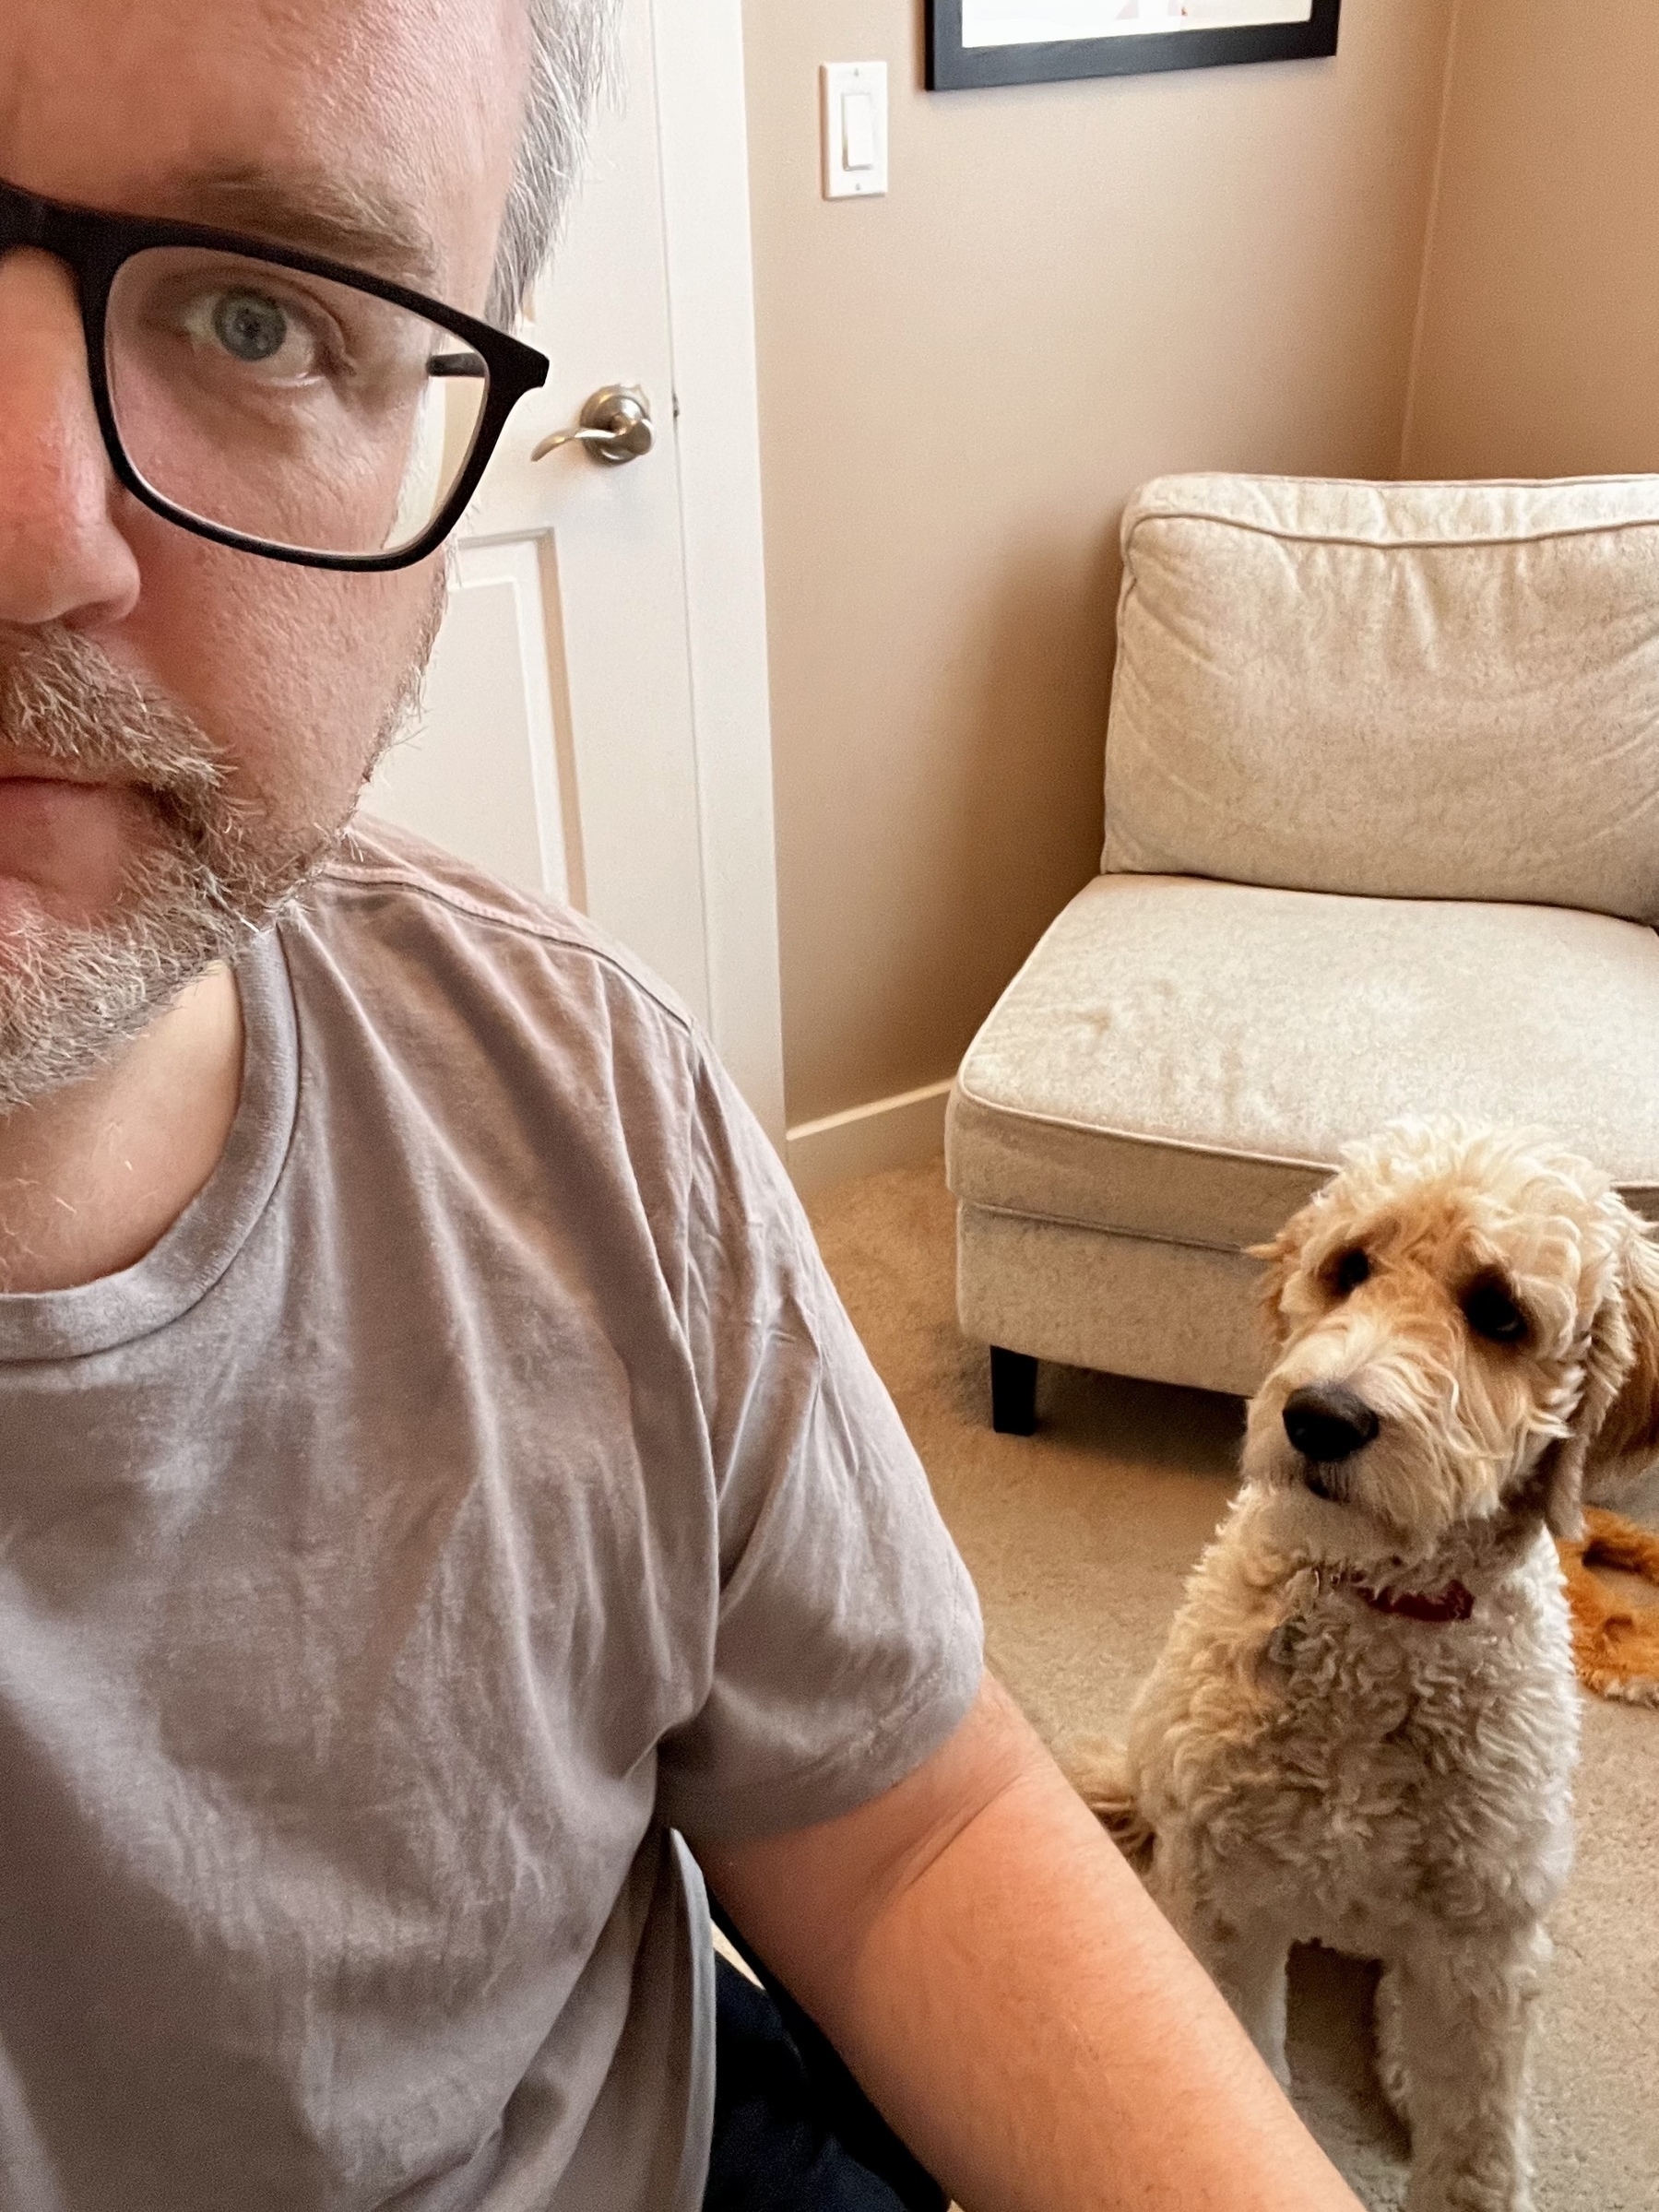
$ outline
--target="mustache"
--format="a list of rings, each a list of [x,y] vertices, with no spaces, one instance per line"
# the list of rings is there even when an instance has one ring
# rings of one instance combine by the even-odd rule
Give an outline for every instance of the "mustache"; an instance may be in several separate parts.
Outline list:
[[[120,891],[107,914],[87,924],[58,922],[27,912],[0,933],[0,1115],[83,1078],[139,1033],[214,961],[233,961],[251,936],[271,925],[324,865],[346,829],[358,793],[343,780],[316,796],[290,769],[286,790],[280,757],[262,782],[231,743],[223,746],[159,684],[117,664],[101,645],[63,623],[30,628],[0,621],[0,751],[20,769],[54,769],[87,781],[122,784],[143,800],[151,834],[136,834]],[[444,572],[435,569],[415,660],[387,704],[374,742],[360,765],[358,789],[419,697],[421,673],[443,617]]]
[[[149,794],[171,826],[195,844],[207,834],[223,804],[225,768],[216,747],[199,725],[158,685],[118,666],[93,642],[61,625],[28,632],[0,622],[0,746],[31,762],[76,771],[91,779],[129,781]]]

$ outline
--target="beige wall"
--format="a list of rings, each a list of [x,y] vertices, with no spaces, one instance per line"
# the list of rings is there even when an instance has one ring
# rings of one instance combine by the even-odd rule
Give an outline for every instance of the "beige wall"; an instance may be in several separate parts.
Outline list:
[[[991,1000],[1049,918],[1096,866],[1118,519],[1126,492],[1155,471],[1211,467],[1389,475],[1398,460],[1452,0],[1345,0],[1335,60],[943,96],[920,93],[917,0],[748,0],[746,12],[789,1119],[796,1122],[948,1076]],[[892,188],[884,201],[826,204],[819,198],[815,70],[823,59],[890,62]]]
[[[1405,470],[1417,475],[1545,475],[1659,468],[1659,0],[1460,0],[1439,203],[1428,266],[1421,352],[1404,457]]]

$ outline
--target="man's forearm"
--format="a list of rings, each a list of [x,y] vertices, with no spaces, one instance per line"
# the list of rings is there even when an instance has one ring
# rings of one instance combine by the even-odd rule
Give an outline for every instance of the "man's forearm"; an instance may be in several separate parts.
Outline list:
[[[899,2132],[971,2212],[1357,2212],[1355,2198],[1306,2132],[1216,1991],[994,1686],[966,1727],[1000,1732],[1001,1784],[930,1852],[895,1863],[878,1907],[845,1950],[832,1941],[804,1946],[774,1916],[771,1895],[727,1899],[764,1953],[828,2033]],[[796,1875],[810,1885],[812,1844],[804,1835]]]

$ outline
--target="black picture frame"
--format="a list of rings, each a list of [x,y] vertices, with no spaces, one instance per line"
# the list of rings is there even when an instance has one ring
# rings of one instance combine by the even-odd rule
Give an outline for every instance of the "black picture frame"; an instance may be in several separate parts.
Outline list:
[[[946,91],[1274,61],[1327,57],[1336,53],[1340,0],[1314,0],[1308,21],[1231,26],[983,48],[964,48],[962,34],[963,0],[926,0],[926,86],[929,90]]]

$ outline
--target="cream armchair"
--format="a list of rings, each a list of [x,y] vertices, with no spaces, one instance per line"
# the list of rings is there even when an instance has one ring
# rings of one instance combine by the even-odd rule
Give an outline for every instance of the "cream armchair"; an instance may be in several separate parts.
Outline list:
[[[946,1165],[958,1205],[958,1303],[963,1329],[989,1346],[996,1426],[1028,1432],[1039,1359],[1247,1394],[1266,1366],[1248,1247],[1269,1236],[1330,1171],[1344,1142],[1403,1114],[1445,1112],[1548,1127],[1600,1162],[1637,1209],[1659,1217],[1659,477],[1518,483],[1389,484],[1213,475],[1162,478],[1144,487],[1125,513],[1118,657],[1107,739],[1104,869],[1057,918],[980,1030],[962,1064],[949,1109]]]

